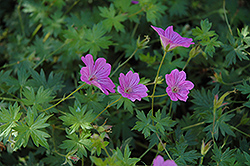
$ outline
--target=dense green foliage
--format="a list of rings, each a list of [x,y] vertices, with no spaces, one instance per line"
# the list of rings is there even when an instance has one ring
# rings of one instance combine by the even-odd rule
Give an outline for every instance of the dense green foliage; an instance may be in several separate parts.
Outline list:
[[[250,68],[249,57],[250,37],[249,33],[250,19],[250,3],[246,0],[189,0],[139,0],[139,4],[134,4],[129,0],[18,0],[0,1],[0,135],[0,165],[95,165],[99,166],[108,165],[151,165],[154,158],[158,155],[162,155],[167,160],[170,156],[179,166],[186,165],[217,165],[221,166],[232,165],[238,166],[250,165],[250,130],[250,118],[248,114],[250,107]],[[113,66],[110,77],[117,87],[119,73],[126,73],[131,70],[140,74],[140,83],[147,85],[149,96],[139,101],[133,102],[126,98],[121,98],[119,93],[105,95],[97,88],[83,83],[80,79],[80,70],[84,65],[80,58],[88,53],[93,55],[94,59],[102,57]],[[187,102],[180,101],[172,102],[166,94],[165,74],[169,74],[175,68],[187,72],[187,79],[194,83],[194,88],[190,93]],[[167,53],[159,74],[159,78],[155,78],[164,52],[161,46],[160,38],[150,25],[165,29],[172,24],[175,31],[184,37],[193,38],[195,44],[188,48],[179,47]],[[157,85],[152,105],[153,85]]]

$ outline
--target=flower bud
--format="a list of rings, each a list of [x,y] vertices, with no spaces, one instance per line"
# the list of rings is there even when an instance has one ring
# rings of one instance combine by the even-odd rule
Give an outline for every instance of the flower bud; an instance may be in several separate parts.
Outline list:
[[[140,40],[140,36],[138,37],[137,42],[137,48],[139,49],[143,49],[149,47],[147,45],[150,40],[149,36],[147,35],[143,36],[146,38],[141,41]]]
[[[203,139],[202,141],[201,148],[201,153],[203,156],[206,155],[207,151],[208,152],[212,145],[211,144],[212,140],[210,140],[206,145]]]

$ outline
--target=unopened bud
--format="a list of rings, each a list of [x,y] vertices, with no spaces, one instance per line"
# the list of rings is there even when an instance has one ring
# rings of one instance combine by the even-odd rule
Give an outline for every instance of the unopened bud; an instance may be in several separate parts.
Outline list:
[[[150,40],[149,36],[147,35],[143,36],[146,38],[141,41],[140,40],[140,36],[138,37],[137,42],[137,48],[139,49],[143,49],[149,47],[147,45]]]
[[[211,148],[211,144],[212,140],[210,140],[206,145],[203,139],[202,141],[201,148],[201,153],[203,156],[206,155],[206,154],[209,150]]]
[[[193,58],[198,55],[201,51],[200,46],[198,45],[194,47],[190,50],[189,55],[189,57]]]

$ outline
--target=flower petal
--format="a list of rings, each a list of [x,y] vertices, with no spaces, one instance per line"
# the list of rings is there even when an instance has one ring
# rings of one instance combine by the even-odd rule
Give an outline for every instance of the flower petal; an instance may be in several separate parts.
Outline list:
[[[176,161],[171,160],[166,160],[162,166],[176,166],[178,165],[174,162]]]
[[[167,86],[166,91],[168,95],[172,101],[176,101],[179,99],[175,96],[177,95],[171,91],[173,90],[169,87],[168,88]]]
[[[128,87],[132,87],[131,88],[136,85],[138,85],[139,81],[140,81],[138,73],[134,73],[131,71],[129,71],[126,75],[129,85],[128,83]]]
[[[98,58],[95,63],[94,68],[95,73],[93,73],[97,76],[95,77],[108,77],[108,76],[110,73],[111,69],[111,65],[108,63],[105,62],[107,61],[103,58]]]
[[[85,57],[81,57],[82,61],[84,62],[86,66],[89,70],[89,74],[92,75],[93,71],[93,69],[94,63],[93,58],[91,54],[87,54]]]
[[[164,30],[161,28],[155,27],[151,25],[151,26],[158,34],[159,35],[165,36],[164,35]]]
[[[162,156],[158,155],[153,161],[153,166],[162,166],[162,165],[164,162],[164,158]]]

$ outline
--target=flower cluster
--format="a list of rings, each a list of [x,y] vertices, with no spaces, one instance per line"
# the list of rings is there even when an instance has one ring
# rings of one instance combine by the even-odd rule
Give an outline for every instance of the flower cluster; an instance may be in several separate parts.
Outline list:
[[[82,67],[80,72],[81,74],[81,80],[89,85],[93,85],[99,88],[103,93],[107,95],[111,92],[111,93],[115,93],[115,86],[109,76],[111,69],[111,65],[103,58],[99,58],[94,62],[91,54],[87,54],[86,56],[81,58],[84,63],[85,63],[86,67]],[[189,91],[195,86],[192,82],[186,80],[186,73],[183,71],[179,71],[176,69],[169,74],[165,75],[167,86],[166,91],[172,101],[178,101],[176,100],[186,101],[188,97]],[[139,84],[140,79],[138,73],[134,73],[130,71],[125,75],[120,73],[119,81],[120,85],[117,88],[117,90],[122,96],[127,98],[134,102],[136,100],[141,100],[141,98],[148,96],[147,92],[148,90],[146,86],[142,84]],[[177,33],[173,31],[173,26],[168,27],[165,31],[163,29],[151,26],[159,35],[163,46],[165,51],[169,51],[179,46],[188,47],[193,43],[191,38],[186,38],[182,37]]]
[[[109,76],[111,69],[111,65],[105,62],[107,61],[103,58],[98,58],[94,64],[93,57],[91,54],[87,54],[86,56],[81,58],[84,63],[85,63],[86,67],[82,67],[80,71],[81,75],[81,80],[86,83],[90,85],[93,85],[97,87],[104,93],[108,96],[109,92],[114,93],[115,93],[115,89],[114,91],[115,86],[111,79],[110,80]],[[134,73],[130,71],[125,75],[121,73],[119,78],[120,86],[118,86],[118,91],[122,96],[127,98],[134,102],[136,99],[140,101],[142,97],[146,97],[149,95],[146,93],[148,90],[146,86],[142,84],[138,84],[140,80],[138,73]]]

